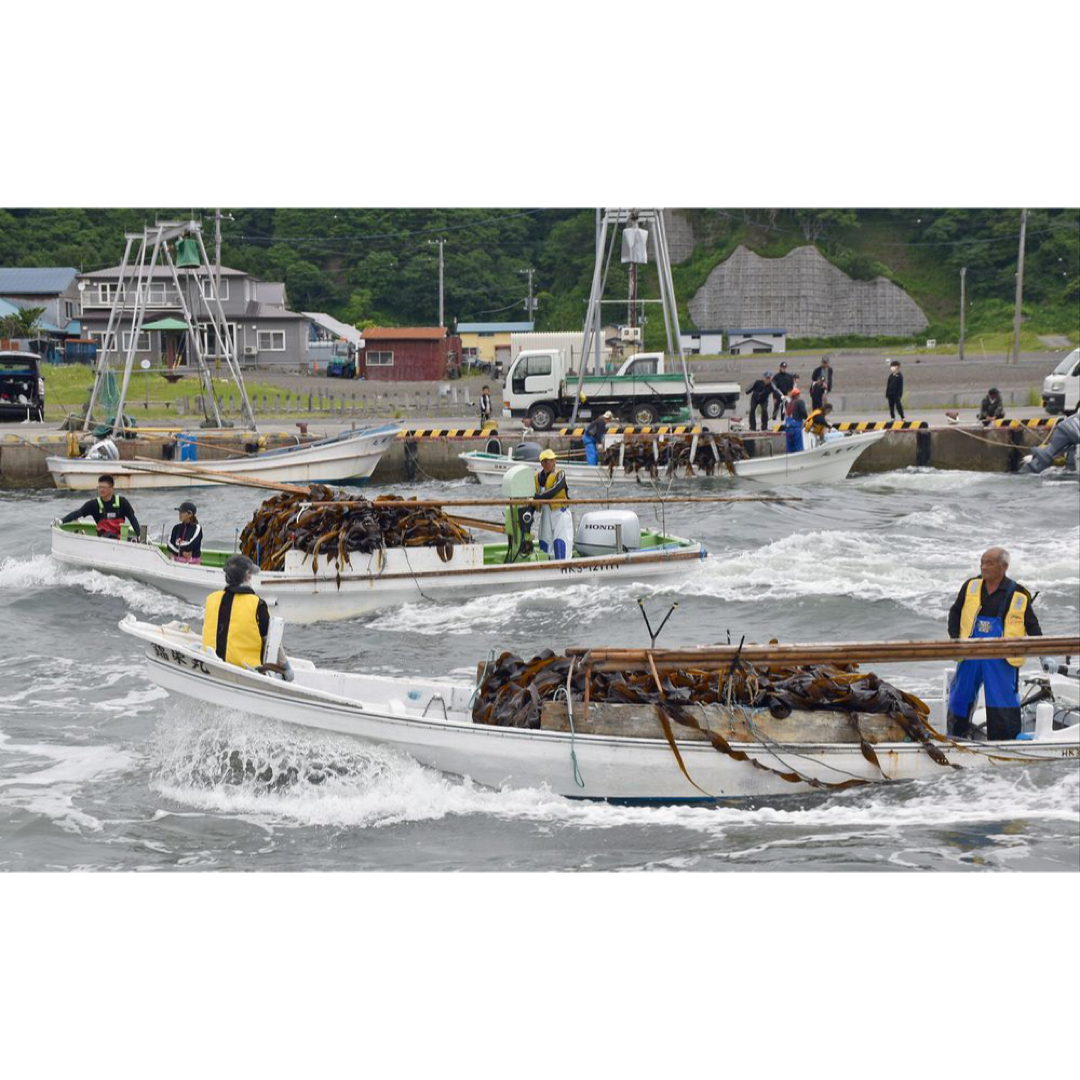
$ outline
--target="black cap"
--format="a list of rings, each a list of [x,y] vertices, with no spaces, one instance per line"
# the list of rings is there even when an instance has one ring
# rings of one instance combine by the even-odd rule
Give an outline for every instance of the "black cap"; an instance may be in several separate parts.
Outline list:
[[[781,362],[779,366],[781,369],[785,369],[787,367],[787,363],[785,362]]]
[[[989,394],[991,395],[998,396],[1000,391],[996,388],[989,388]]]
[[[197,513],[197,506],[191,501],[183,501],[176,509],[180,512],[184,512]]]

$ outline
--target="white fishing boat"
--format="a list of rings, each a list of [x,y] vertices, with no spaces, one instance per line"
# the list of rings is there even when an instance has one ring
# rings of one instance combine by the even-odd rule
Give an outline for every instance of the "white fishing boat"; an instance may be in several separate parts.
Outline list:
[[[850,435],[825,442],[805,451],[752,458],[734,462],[735,476],[731,475],[721,462],[711,478],[723,481],[742,480],[765,486],[775,486],[812,483],[825,484],[843,481],[862,452],[885,436],[885,430]],[[594,485],[667,483],[668,472],[662,469],[655,480],[646,473],[625,471],[617,465],[610,467],[559,459],[555,465],[565,472],[568,483]],[[540,462],[514,456],[519,447],[512,447],[503,454],[474,451],[458,454],[469,472],[483,483],[500,483],[505,472],[517,465],[527,465],[538,472]],[[687,471],[680,467],[673,475],[682,479]],[[694,478],[703,479],[706,475],[699,470]]]
[[[302,550],[287,551],[282,570],[262,570],[258,590],[276,615],[295,623],[345,619],[401,603],[464,597],[557,585],[571,585],[586,580],[604,583],[640,581],[663,575],[686,573],[708,555],[701,543],[640,528],[631,538],[629,526],[619,547],[632,549],[589,556],[576,548],[572,558],[550,559],[538,549],[507,563],[507,542],[452,544],[447,562],[436,547],[403,547],[382,549],[370,554],[350,552],[350,562],[339,567],[333,554],[316,560]],[[223,587],[223,564],[233,551],[203,548],[201,564],[175,562],[163,543],[131,543],[98,537],[90,524],[71,523],[52,527],[52,556],[64,564],[134,579],[201,606],[208,594]],[[577,534],[613,531],[602,524],[610,515],[601,512],[582,519]],[[619,524],[637,517],[624,512],[618,516]]]
[[[476,685],[448,680],[384,677],[319,668],[310,661],[293,658],[294,682],[221,662],[187,626],[175,623],[163,626],[140,622],[130,614],[119,624],[122,631],[144,642],[147,676],[164,689],[219,707],[307,728],[344,734],[402,751],[426,766],[493,788],[547,788],[562,796],[632,802],[664,802],[803,793],[849,780],[876,782],[926,779],[954,774],[951,766],[982,769],[1054,761],[1076,769],[1080,742],[1075,683],[1060,689],[1069,698],[1057,712],[1069,726],[1045,721],[1027,739],[1004,742],[938,742],[944,759],[935,761],[919,742],[883,741],[875,743],[876,765],[855,738],[845,742],[768,740],[737,743],[746,761],[719,752],[707,741],[678,738],[672,747],[657,725],[652,735],[588,734],[587,704],[572,703],[578,730],[572,730],[567,702],[547,703],[540,729],[480,725],[471,720]],[[941,731],[943,702],[931,702],[931,723]],[[719,731],[735,726],[735,716],[710,722]],[[781,778],[780,771],[794,771],[801,778],[794,782]]]
[[[215,484],[213,473],[275,483],[339,483],[359,485],[367,480],[400,431],[395,423],[341,433],[334,437],[237,458],[199,462],[188,471],[185,463],[164,462],[160,464],[141,462],[129,466],[123,462],[97,458],[50,456],[46,461],[55,485],[62,489],[91,491],[96,489],[98,476],[105,472],[114,476],[116,489],[120,491],[194,487]]]

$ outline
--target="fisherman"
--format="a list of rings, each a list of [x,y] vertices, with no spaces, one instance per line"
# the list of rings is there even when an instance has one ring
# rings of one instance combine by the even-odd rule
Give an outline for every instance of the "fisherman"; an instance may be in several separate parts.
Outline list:
[[[1033,598],[1027,589],[1006,576],[1010,555],[1002,547],[992,547],[982,554],[979,575],[964,582],[949,613],[948,631],[950,638],[1015,638],[1043,635],[1032,607]],[[1023,663],[1023,658],[995,659],[963,659],[957,666],[948,701],[948,734],[957,737],[968,737],[971,730],[970,722],[980,687],[984,689],[987,720],[986,736],[990,740],[1015,739],[1021,732],[1021,715],[1018,691],[1019,669]]]
[[[202,530],[197,518],[197,507],[192,501],[183,501],[177,509],[179,516],[179,523],[173,527],[168,545],[169,550],[172,554],[174,561],[191,564],[201,564],[201,548]]]
[[[811,382],[810,390],[812,410],[821,410],[824,408],[827,389],[827,381],[823,376],[817,375]],[[817,372],[821,369],[815,369]]]
[[[235,554],[226,561],[224,567],[226,588],[209,595],[205,603],[202,645],[214,650],[219,658],[228,663],[243,667],[258,668],[264,664],[264,652],[270,627],[270,618],[267,604],[255,592],[254,587],[258,582],[258,567],[252,560],[242,554]],[[294,674],[283,649],[279,649],[277,659],[285,681],[293,682]]]
[[[564,471],[556,469],[556,455],[552,450],[546,449],[540,453],[541,471],[536,474],[536,498],[549,501],[542,508],[539,532],[539,545],[542,551],[549,554],[552,559],[560,560],[571,558],[573,546],[573,523],[571,511],[565,504],[570,499]]]
[[[833,388],[833,369],[832,369],[829,356],[825,355],[822,359],[821,364],[812,371],[811,376],[812,383],[820,380],[825,383],[825,392],[831,393]]]
[[[115,494],[115,481],[113,476],[105,474],[98,477],[97,488],[97,498],[89,500],[76,510],[59,519],[61,524],[71,522],[84,517],[92,517],[95,521],[97,537],[119,539],[125,519],[129,523],[134,534],[129,540],[137,540],[140,534],[140,527],[130,502],[123,496]]]
[[[480,397],[479,401],[480,423],[482,427],[490,421],[492,410],[492,402],[489,385],[484,385]]]
[[[786,435],[786,450],[789,454],[804,451],[803,426],[807,419],[807,410],[798,387],[792,387],[788,405],[790,411],[784,423]]]
[[[766,431],[768,427],[769,399],[771,395],[777,404],[781,404],[783,399],[781,395],[773,383],[771,371],[765,371],[762,377],[754,382],[752,386],[746,391],[750,399],[750,427],[752,431],[756,429],[756,414],[760,408],[761,430]]]
[[[606,434],[607,422],[615,419],[613,413],[608,411],[593,420],[585,429],[583,436],[583,442],[585,450],[587,463],[594,466],[599,464],[599,448],[603,447]]]
[[[832,411],[832,406],[826,403],[822,406],[814,408],[807,417],[804,424],[804,430],[814,436],[816,440],[821,441],[827,432],[833,428],[827,417]]]
[[[990,388],[987,395],[983,398],[980,409],[977,415],[977,419],[982,422],[984,427],[988,426],[992,420],[1005,418],[1005,412],[1000,392],[997,388]]]
[[[900,369],[901,365],[898,361],[891,361],[890,368],[885,391],[891,419],[895,419],[897,411],[902,422],[905,418],[902,400],[904,384],[903,376]]]
[[[795,378],[787,371],[787,361],[780,363],[779,368],[773,380],[773,384],[784,398],[790,397],[791,392],[795,384]],[[784,406],[783,400],[774,403],[773,421],[781,416]]]

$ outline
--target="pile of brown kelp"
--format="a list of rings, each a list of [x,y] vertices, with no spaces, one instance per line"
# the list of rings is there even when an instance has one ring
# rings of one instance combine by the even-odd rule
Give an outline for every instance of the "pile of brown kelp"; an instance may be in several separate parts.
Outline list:
[[[605,449],[600,459],[601,465],[607,467],[611,476],[620,468],[627,473],[656,478],[662,474],[670,476],[681,473],[689,475],[690,470],[712,476],[720,465],[734,475],[734,463],[749,457],[744,444],[739,437],[728,434],[714,434],[706,432],[696,436],[688,435],[666,436],[662,438],[628,435],[621,444],[615,444]]]
[[[620,671],[607,664],[591,665],[589,655],[569,657],[545,650],[528,662],[506,652],[486,668],[471,715],[474,723],[529,728],[540,728],[542,704],[568,688],[573,701],[600,704],[633,704],[654,706],[672,746],[678,724],[702,732],[717,750],[792,781],[801,781],[817,787],[846,787],[864,780],[849,780],[834,784],[810,779],[800,773],[769,768],[729,744],[721,734],[702,725],[690,706],[718,705],[736,709],[767,708],[774,717],[784,718],[794,710],[827,710],[851,713],[857,731],[857,713],[884,713],[941,765],[951,764],[931,740],[941,738],[927,726],[928,705],[885,681],[871,672],[859,672],[855,664],[756,665],[743,660],[723,669],[665,669],[643,664]],[[860,734],[861,753],[877,766],[874,749]]]
[[[444,562],[452,558],[454,544],[471,542],[470,533],[436,508],[414,506],[400,496],[382,496],[372,502],[319,484],[313,485],[307,495],[281,494],[264,501],[240,535],[240,550],[265,570],[280,570],[288,550],[299,550],[312,555],[312,572],[317,573],[319,556],[336,561],[339,573],[350,562],[350,552],[369,554],[385,548],[425,546],[437,548]]]

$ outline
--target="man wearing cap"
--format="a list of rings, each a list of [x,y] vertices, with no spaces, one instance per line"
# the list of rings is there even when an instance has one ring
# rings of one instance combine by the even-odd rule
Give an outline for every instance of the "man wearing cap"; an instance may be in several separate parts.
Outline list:
[[[602,448],[606,434],[607,422],[615,420],[613,414],[609,410],[592,421],[585,429],[582,437],[586,455],[586,460],[589,465],[599,465],[599,454],[598,447]]]
[[[106,474],[98,477],[97,492],[97,499],[92,499],[59,520],[60,524],[67,523],[83,517],[92,517],[95,523],[97,537],[120,540],[125,520],[129,523],[134,534],[130,539],[134,540],[139,537],[140,527],[130,503],[125,497],[116,494],[114,488],[115,482],[113,476]]]
[[[787,370],[787,361],[780,363],[779,368],[773,379],[773,384],[782,396],[789,397],[794,386],[794,378]],[[783,402],[777,402],[774,407],[773,420],[779,418],[783,411]]]
[[[193,564],[201,564],[201,548],[202,530],[196,516],[197,508],[192,501],[184,501],[177,508],[179,515],[179,523],[173,527],[168,546],[174,560],[178,562]]]
[[[224,568],[226,588],[208,595],[205,605],[202,639],[203,647],[212,649],[222,661],[242,667],[258,668],[268,662],[263,656],[270,627],[270,618],[267,604],[254,591],[259,567],[243,554],[235,554],[226,561]],[[285,681],[293,682],[294,674],[283,648],[279,648],[275,662]]]
[[[803,428],[808,416],[806,405],[797,386],[793,386],[791,390],[788,405],[788,412],[784,425],[786,436],[786,449],[788,453],[801,452],[805,447],[803,435]]]
[[[760,408],[761,424],[761,430],[765,432],[768,428],[769,396],[773,397],[778,406],[782,403],[783,398],[772,381],[772,371],[766,371],[760,379],[754,382],[747,392],[750,398],[750,430],[756,430],[756,413]]]
[[[828,354],[822,358],[821,364],[811,372],[811,383],[818,381],[819,379],[825,383],[824,393],[831,393],[833,389],[833,371]]]
[[[546,502],[541,511],[539,538],[539,547],[553,559],[566,559],[571,557],[573,546],[573,523],[571,511],[567,505],[569,495],[564,471],[556,469],[556,456],[549,448],[540,453],[541,471],[536,474],[536,498]]]

